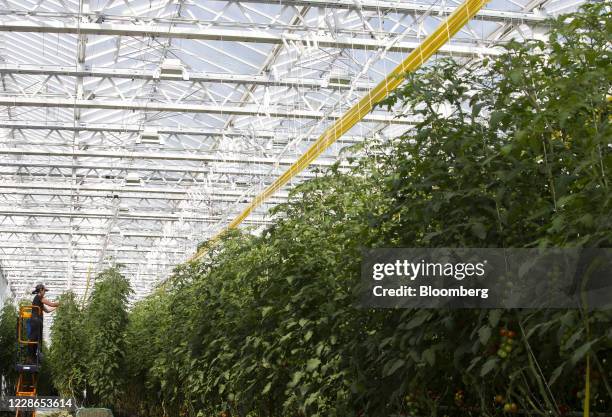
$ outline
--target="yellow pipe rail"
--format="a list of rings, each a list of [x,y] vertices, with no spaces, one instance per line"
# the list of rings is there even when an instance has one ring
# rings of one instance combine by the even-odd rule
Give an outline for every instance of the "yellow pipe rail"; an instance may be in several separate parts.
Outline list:
[[[228,225],[227,229],[235,228],[255,209],[306,167],[332,144],[371,111],[375,105],[387,97],[389,93],[398,87],[402,82],[404,73],[415,71],[455,35],[489,0],[466,0],[433,32],[390,73],[375,87],[371,90],[357,103],[352,107],[319,137],[298,160],[260,194]],[[203,248],[190,259],[190,261],[198,260],[207,250]],[[211,238],[211,242],[216,241],[223,231]]]

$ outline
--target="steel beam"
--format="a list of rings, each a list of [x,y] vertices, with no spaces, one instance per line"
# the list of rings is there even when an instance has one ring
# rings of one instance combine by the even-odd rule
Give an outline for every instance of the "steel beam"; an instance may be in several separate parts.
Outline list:
[[[19,217],[30,217],[28,216],[59,218],[63,217],[108,219],[116,216],[113,210],[76,210],[72,211],[46,210],[41,210],[21,208],[16,210],[5,207],[0,207],[0,216]],[[157,212],[142,212],[134,211],[123,212],[120,210],[117,218],[124,220],[132,219],[137,220],[177,221],[182,220],[186,222],[194,222],[215,223],[224,219],[222,216],[187,216],[179,213]],[[273,220],[260,217],[255,217],[250,219],[255,223],[259,224],[264,223],[269,223]]]
[[[92,230],[79,230],[55,229],[47,228],[33,229],[22,227],[17,227],[13,228],[0,226],[0,235],[5,234],[10,235],[21,234],[60,235],[96,236],[105,236],[108,234],[104,231]],[[166,235],[159,233],[148,233],[140,231],[122,231],[121,233],[117,232],[110,232],[116,236],[131,237],[154,238],[166,238],[180,240],[188,240],[187,235]]]
[[[137,152],[99,151],[49,151],[33,149],[9,148],[0,148],[0,156],[5,155],[25,155],[50,157],[91,158],[128,159],[135,160],[151,159],[152,160],[167,160],[188,161],[211,162],[245,164],[280,165],[291,165],[294,161],[290,159],[282,159],[276,160],[272,158],[266,158],[246,156],[242,157],[238,156],[226,157],[206,155],[199,153],[182,153],[160,152],[155,153]],[[311,165],[327,167],[334,165],[336,161],[329,161],[321,160]],[[48,165],[54,165],[51,161]]]
[[[429,13],[436,15],[448,15],[453,11],[452,7],[418,3],[406,1],[393,0],[361,0],[357,1],[351,0],[240,0],[241,3],[277,5],[283,7],[309,7],[382,13],[393,13],[405,15],[411,15]],[[47,18],[72,18],[87,17],[92,20],[102,18],[107,21],[113,21],[144,22],[156,24],[161,23],[167,23],[210,24],[215,22],[196,20],[183,17],[159,17],[115,15],[96,11],[81,14],[68,12],[40,11],[12,9],[0,9],[0,15],[20,16],[29,17],[33,16]],[[540,23],[548,16],[531,12],[519,11],[508,11],[492,9],[484,9],[477,14],[477,18],[486,21],[504,22],[510,20],[526,23]],[[182,4],[187,6],[197,4],[192,1],[186,1]]]
[[[229,174],[224,172],[218,173],[207,173],[199,178],[195,176],[186,177],[187,171],[183,171],[183,176],[147,175],[143,176],[143,182],[148,186],[175,186],[187,189],[211,186],[215,188],[230,189],[236,192],[248,192],[248,186],[255,186],[264,184],[264,180],[254,181],[250,177],[259,177],[270,178],[275,174],[261,173],[251,175],[234,171],[235,178],[220,178]],[[122,173],[114,175],[106,174],[102,175],[98,172],[93,172],[79,173],[75,171],[69,174],[58,172],[58,167],[54,165],[47,165],[48,170],[38,173],[36,169],[23,171],[8,170],[0,170],[0,178],[13,179],[19,179],[20,183],[30,181],[37,185],[39,179],[44,179],[52,184],[56,184],[60,181],[71,178],[81,182],[86,182],[90,184],[111,184],[115,186],[123,186],[127,176]],[[249,177],[248,183],[243,177]],[[310,178],[315,176],[310,174]]]
[[[16,189],[31,190],[35,189],[50,190],[56,190],[60,191],[64,190],[87,191],[99,191],[113,193],[119,193],[123,192],[138,193],[179,194],[179,195],[197,192],[203,195],[208,194],[205,189],[175,187],[171,188],[148,187],[128,186],[103,184],[89,184],[77,185],[64,183],[34,182],[27,183],[23,182],[0,182],[0,188],[9,189]],[[210,195],[225,196],[242,197],[249,198],[258,191],[236,190],[211,190]],[[278,193],[277,198],[288,198],[288,191]]]
[[[232,198],[215,195],[207,195],[199,197],[195,196],[192,197],[188,196],[161,194],[152,195],[154,194],[141,195],[122,192],[117,194],[121,200],[127,199],[132,200],[154,200],[173,201],[208,202],[239,203],[236,197]],[[32,195],[54,197],[64,197],[68,198],[73,196],[73,194],[67,193],[63,193],[53,190],[23,189],[13,189],[9,191],[0,191],[0,195],[10,196],[15,195]],[[102,199],[107,199],[112,198],[115,194],[96,194],[86,193],[79,191],[78,195],[79,199],[97,198]],[[287,202],[286,198],[281,197],[279,198],[272,198],[267,204],[277,204]],[[49,204],[45,202],[40,205]]]
[[[300,136],[299,132],[284,131],[281,129],[268,132],[259,130],[229,129],[204,129],[148,125],[149,128],[156,129],[159,134],[164,134],[178,136],[202,136],[220,138],[245,138],[261,140],[269,140],[274,139],[281,142],[286,142],[295,139]],[[138,134],[144,131],[143,126],[133,125],[101,124],[92,124],[80,122],[74,123],[56,122],[50,123],[37,121],[4,120],[0,122],[0,128],[23,130],[39,130],[85,132],[105,132]],[[360,136],[348,135],[338,141],[342,143],[353,144],[362,142],[366,136]],[[313,141],[319,137],[315,135],[307,135],[303,138],[308,141]]]
[[[352,88],[356,90],[367,90],[373,87],[373,83],[358,81],[351,85],[343,85],[332,83],[325,79],[316,79],[289,77],[277,79],[264,75],[193,72],[187,72],[187,76],[161,74],[157,71],[150,70],[88,67],[84,69],[73,67],[43,65],[0,64],[0,74],[15,74],[101,78],[115,78],[138,79],[150,81],[159,80],[187,82],[217,83],[224,84],[240,84],[257,85],[273,87],[283,87],[300,88],[346,90]]]
[[[77,131],[104,132],[127,133],[139,133],[143,132],[143,127],[135,124],[108,124],[76,122],[46,122],[39,120],[22,121],[20,120],[2,120],[0,123],[0,128],[15,129],[54,130]],[[160,134],[198,136],[231,137],[253,137],[253,132],[246,130],[227,129],[227,130],[207,128],[188,128],[180,126],[162,126],[148,125],[148,127],[155,129]],[[267,132],[255,131],[255,138],[270,139],[278,137],[274,132]]]
[[[270,172],[270,166],[265,167],[268,171],[259,171],[244,169],[240,170],[228,168],[221,166],[214,166],[214,168],[203,168],[186,165],[181,165],[180,167],[167,165],[123,165],[96,163],[75,163],[71,164],[63,163],[42,163],[39,161],[25,161],[21,160],[16,162],[10,162],[2,161],[1,166],[5,167],[28,168],[44,168],[65,169],[88,170],[127,171],[162,172],[167,172],[191,174],[224,175],[249,176],[262,176],[267,177],[277,175],[273,172]],[[302,172],[299,176],[307,178],[314,178],[317,174],[306,172]],[[18,172],[10,173],[5,172],[1,175],[22,175]],[[0,147],[0,156],[3,150]]]
[[[0,243],[0,249],[22,249],[26,251],[34,250],[39,251],[58,251],[67,250],[71,247],[69,246],[54,245],[58,242],[48,241],[41,242],[37,241],[15,242],[14,240],[8,243]],[[155,252],[158,247],[146,247],[124,246],[115,248],[111,246],[106,248],[107,251],[146,253]],[[76,244],[72,246],[72,250],[77,252],[80,251],[100,251],[104,248],[99,245],[82,245]],[[158,250],[165,253],[184,254],[184,250],[173,250],[172,248],[162,247]]]
[[[41,257],[33,255],[28,257],[28,262],[36,262],[34,261],[44,262],[49,264],[58,263],[75,263],[96,264],[100,259],[93,257],[89,258],[77,257],[70,259],[66,259],[55,257]],[[172,266],[167,262],[160,260],[157,263],[155,259],[146,259],[136,260],[110,257],[112,258],[103,260],[107,262],[112,261],[112,263],[128,265],[141,265],[145,262],[149,265],[157,265]],[[0,255],[0,260],[5,261],[23,261],[23,256]]]
[[[454,11],[455,7],[412,2],[384,0],[361,0],[357,1],[353,0],[240,0],[241,3],[268,4],[274,4],[282,6],[303,6],[316,7],[328,9],[341,9],[382,13],[415,14],[430,13],[433,15],[448,15]],[[506,11],[487,9],[483,9],[477,13],[476,18],[480,20],[505,22],[509,20],[514,20],[523,23],[536,23],[543,22],[548,16],[527,12]]]
[[[127,192],[116,193],[120,199],[154,200],[175,201],[191,201],[210,202],[237,203],[237,197],[231,198],[231,196],[224,197],[213,194],[212,195],[194,196],[171,195],[165,194],[149,194],[145,195],[131,194]],[[0,195],[33,195],[55,197],[64,197],[68,198],[74,195],[70,193],[61,193],[53,189],[49,190],[31,189],[12,189],[8,191],[0,191]],[[95,194],[79,191],[78,197],[83,199],[92,198],[98,198],[107,199],[111,198],[116,194]],[[280,197],[270,199],[269,204],[276,204],[286,202],[286,198]]]
[[[0,32],[53,33],[58,34],[95,35],[186,39],[208,41],[243,42],[249,43],[278,44],[295,43],[312,45],[323,48],[376,50],[380,48],[395,52],[405,53],[416,49],[420,43],[416,41],[402,41],[394,42],[393,38],[382,39],[362,38],[355,37],[351,34],[340,34],[336,37],[317,34],[314,30],[307,33],[276,33],[272,31],[252,30],[234,30],[195,26],[165,27],[149,25],[90,23],[70,23],[52,20],[38,22],[32,21],[5,21],[0,24]],[[479,55],[497,55],[501,53],[499,49],[466,44],[453,43],[444,45],[439,49],[439,53],[446,54],[470,56]]]
[[[3,270],[8,271],[12,271],[27,272],[31,271],[44,272],[65,273],[66,269],[51,268],[47,267],[23,266],[3,266]],[[9,275],[9,280],[12,287],[16,288],[17,287],[23,288],[24,287],[30,287],[26,284],[17,283],[11,279]],[[142,276],[153,276],[158,277],[158,274],[150,272],[144,272],[138,272]],[[78,267],[74,270],[86,273],[88,271],[88,267]]]
[[[125,179],[125,176],[115,175],[101,175],[98,173],[76,173],[68,174],[45,172],[33,172],[28,169],[28,171],[0,170],[0,177],[17,177],[21,180],[28,178],[42,178],[53,181],[60,179],[66,179],[71,176],[81,181],[87,181],[96,183],[103,179],[121,181]],[[188,187],[193,186],[197,187],[205,185],[203,178],[197,179],[181,176],[176,177],[153,175],[147,175],[144,179],[148,185],[166,185],[168,184]],[[212,179],[215,185],[232,185],[232,180],[224,179]],[[56,165],[47,165],[50,171],[57,171]],[[260,173],[252,176],[259,176],[270,177],[271,174]],[[247,174],[239,173],[234,175],[250,176]],[[183,171],[183,173],[188,173],[188,171]]]
[[[189,113],[202,113],[209,114],[284,118],[297,119],[339,119],[342,115],[338,113],[328,113],[324,111],[301,110],[288,108],[284,109],[277,106],[266,107],[253,105],[243,106],[193,104],[177,103],[165,103],[142,100],[133,101],[111,100],[93,100],[54,98],[5,96],[0,98],[0,106],[19,107],[81,108],[86,109],[123,110],[130,111],[134,110],[145,111]],[[412,125],[416,123],[414,119],[397,117],[393,115],[383,114],[369,114],[361,120],[365,122]]]

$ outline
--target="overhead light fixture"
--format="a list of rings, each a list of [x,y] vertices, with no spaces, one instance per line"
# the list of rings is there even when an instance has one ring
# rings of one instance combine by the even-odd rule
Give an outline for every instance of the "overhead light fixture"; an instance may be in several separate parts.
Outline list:
[[[346,71],[337,69],[333,69],[329,74],[329,80],[328,82],[330,86],[349,86],[351,83],[351,78],[350,74]]]
[[[157,129],[153,128],[145,128],[141,133],[136,143],[145,144],[156,145],[160,145],[161,141],[160,136]]]
[[[160,76],[171,76],[180,77],[186,80],[188,77],[184,64],[178,59],[164,59],[160,66]]]
[[[125,180],[125,185],[141,185],[141,181],[140,177],[137,173],[131,172],[126,175]]]

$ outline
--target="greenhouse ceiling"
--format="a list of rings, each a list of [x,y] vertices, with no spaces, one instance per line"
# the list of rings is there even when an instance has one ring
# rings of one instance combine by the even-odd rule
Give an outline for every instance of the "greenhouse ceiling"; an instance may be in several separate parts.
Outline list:
[[[88,277],[111,265],[120,264],[140,297],[195,252],[196,245],[224,228],[258,194],[304,152],[320,133],[379,81],[460,3],[455,1],[337,0],[242,0],[236,1],[82,0],[4,0],[0,2],[0,220],[0,262],[15,296],[24,298],[37,282],[44,282],[57,294],[69,288],[83,295]],[[544,36],[546,16],[574,10],[582,1],[530,1],[494,0],[435,56],[472,60],[499,53],[499,45],[508,40]],[[286,200],[290,187],[337,161],[343,148],[369,137],[390,138],[409,130],[414,121],[410,114],[378,110],[370,114],[291,183],[256,210],[243,224],[259,230],[271,221],[267,209]]]

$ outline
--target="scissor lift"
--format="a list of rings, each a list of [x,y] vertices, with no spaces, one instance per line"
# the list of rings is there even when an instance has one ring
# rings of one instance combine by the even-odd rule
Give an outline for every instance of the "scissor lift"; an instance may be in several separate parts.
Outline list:
[[[16,369],[19,374],[16,389],[16,396],[36,397],[37,393],[37,389],[38,373],[40,365],[40,350],[38,345],[40,341],[30,341],[30,321],[33,311],[37,311],[39,318],[41,315],[40,307],[36,306],[20,306],[19,313],[17,331],[17,346]],[[17,409],[15,417],[36,417],[36,411],[24,411]],[[29,351],[33,351],[35,347],[36,355],[32,356]]]

